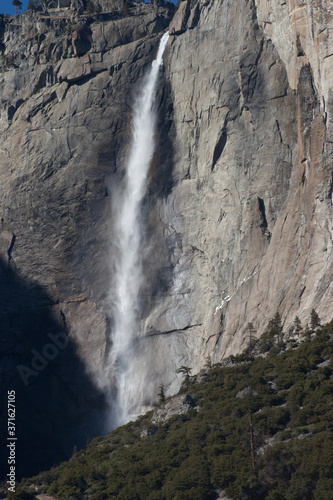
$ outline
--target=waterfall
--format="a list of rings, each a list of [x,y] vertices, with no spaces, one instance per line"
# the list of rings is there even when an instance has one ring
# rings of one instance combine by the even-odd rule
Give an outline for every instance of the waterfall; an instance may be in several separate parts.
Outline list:
[[[124,182],[124,187],[120,197],[116,197],[116,203],[114,209],[115,227],[113,237],[113,244],[116,248],[116,260],[114,264],[114,278],[115,282],[110,294],[113,322],[111,337],[111,347],[107,362],[106,379],[109,388],[113,386],[113,395],[109,394],[111,413],[112,427],[121,425],[134,418],[144,410],[143,403],[142,370],[140,364],[136,358],[136,351],[138,347],[138,339],[143,334],[139,330],[138,324],[139,304],[139,295],[142,282],[142,266],[140,257],[142,244],[142,233],[144,229],[140,217],[141,203],[146,191],[146,180],[150,163],[154,152],[154,139],[156,122],[155,97],[159,71],[163,63],[163,53],[167,43],[169,34],[165,33],[161,39],[156,59],[152,63],[151,69],[144,80],[141,90],[135,102],[133,113],[133,134]]]

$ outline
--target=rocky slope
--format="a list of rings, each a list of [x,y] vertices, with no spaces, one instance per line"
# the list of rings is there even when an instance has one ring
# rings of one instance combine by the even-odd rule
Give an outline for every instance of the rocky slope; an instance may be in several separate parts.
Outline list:
[[[276,344],[266,357],[236,356],[229,360],[228,367],[214,366],[201,372],[184,383],[180,394],[169,399],[137,420],[92,441],[88,446],[59,467],[22,482],[9,500],[29,498],[28,492],[36,499],[45,500],[41,492],[51,495],[49,499],[67,500],[76,497],[92,500],[122,499],[197,500],[222,500],[246,498],[250,500],[262,500],[274,498],[302,500],[306,498],[320,500],[331,498],[331,467],[333,448],[331,391],[333,387],[332,371],[333,337],[333,322],[299,339],[299,345],[293,341],[282,353]]]
[[[332,281],[332,175],[331,8],[318,0],[277,2],[217,0],[182,1],[169,27],[171,36],[165,54],[165,71],[158,97],[159,111],[157,150],[152,163],[145,206],[147,244],[142,254],[147,284],[142,294],[142,329],[146,334],[136,353],[142,367],[140,400],[150,404],[162,382],[171,393],[180,385],[174,370],[185,363],[197,371],[209,355],[216,360],[245,348],[248,342],[246,324],[252,321],[259,335],[278,309],[288,330],[296,314],[305,322],[314,307],[323,320],[330,320]],[[109,300],[112,295],[112,203],[114,190],[120,186],[128,151],[132,105],[137,87],[155,54],[160,36],[169,24],[174,8],[169,4],[132,6],[125,16],[120,3],[103,0],[100,15],[84,15],[84,3],[63,1],[60,11],[51,2],[47,11],[28,12],[0,22],[0,101],[0,179],[0,246],[3,278],[1,310],[3,389],[15,387],[21,396],[21,419],[38,416],[30,432],[38,454],[43,441],[48,449],[59,445],[58,458],[96,430],[96,414],[103,415],[104,401],[98,383],[112,328]],[[48,333],[65,332],[71,342],[40,373],[30,374],[25,387],[16,366],[32,367],[34,349],[41,353],[50,340]],[[54,455],[42,458],[32,457],[32,470],[54,459]],[[43,435],[37,435],[50,415],[54,416]]]

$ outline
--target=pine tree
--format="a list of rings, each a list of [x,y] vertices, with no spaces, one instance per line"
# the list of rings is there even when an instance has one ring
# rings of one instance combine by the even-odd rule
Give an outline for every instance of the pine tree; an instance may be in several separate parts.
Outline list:
[[[158,394],[159,398],[159,402],[162,403],[164,403],[166,399],[164,390],[164,386],[163,384],[159,386],[159,390],[160,389]]]
[[[249,322],[246,329],[248,331],[249,335],[249,342],[248,353],[250,357],[252,352],[252,351],[255,345],[256,341],[254,337],[255,331],[256,331],[254,327],[252,322]]]
[[[300,320],[298,316],[296,316],[293,324],[294,332],[299,336],[303,329],[302,330],[302,325]]]
[[[13,0],[12,3],[13,7],[14,5],[16,10],[16,16],[17,14],[17,9],[19,8],[21,11],[22,7],[22,2],[19,0]]]
[[[36,4],[35,0],[29,0],[27,7],[28,10],[35,10],[36,8]]]
[[[283,330],[281,317],[278,311],[273,318],[269,320],[268,326],[266,330],[261,337],[259,342],[260,352],[267,352],[275,345],[277,340],[278,345],[282,341],[283,335]]]
[[[209,354],[208,357],[206,359],[205,368],[210,369],[212,368],[212,362],[211,357]]]
[[[184,382],[187,390],[189,384],[189,380],[190,376],[189,375],[191,371],[191,368],[187,367],[183,365],[178,370],[177,368],[176,373],[183,373],[184,375]]]
[[[279,312],[276,312],[275,316],[269,321],[268,329],[273,337],[276,337],[278,343],[282,340],[283,330],[281,317]]]
[[[315,310],[316,309],[312,309],[310,316],[310,326],[313,331],[315,328],[320,326],[320,320],[319,316]]]

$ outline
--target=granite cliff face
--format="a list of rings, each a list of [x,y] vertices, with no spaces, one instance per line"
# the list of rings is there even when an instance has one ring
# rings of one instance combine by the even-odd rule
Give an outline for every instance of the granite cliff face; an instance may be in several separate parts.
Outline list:
[[[20,464],[25,466],[17,470],[18,475],[34,473],[70,456],[75,448],[85,445],[87,438],[103,431],[106,407],[103,393],[98,388],[97,382],[108,345],[111,321],[104,303],[110,288],[110,268],[111,189],[122,176],[130,134],[130,126],[135,89],[155,55],[161,34],[168,25],[173,13],[173,6],[132,6],[125,17],[118,2],[105,2],[105,10],[97,16],[79,15],[77,10],[66,8],[24,13],[7,20],[1,20],[0,118],[1,184],[0,234],[1,262],[1,385],[1,425],[6,426],[7,388],[16,390]],[[68,345],[57,347],[53,335],[68,339]]]
[[[191,331],[184,332],[192,341],[190,359],[211,354],[217,359],[244,348],[248,341],[244,329],[251,320],[260,334],[278,309],[283,317],[285,329],[289,328],[296,314],[306,323],[312,306],[327,321],[331,314],[332,278],[332,117],[331,64],[332,44],[330,32],[332,9],[328,4],[320,2],[223,2],[184,2],[170,26],[172,37],[167,56],[167,72],[173,101],[174,189],[160,211],[168,229],[173,228],[178,237],[174,253],[174,276],[181,278],[173,284],[173,291],[149,319],[166,329],[184,330],[193,324]]]
[[[157,200],[153,225],[167,248],[172,269],[169,285],[150,310],[145,324],[147,333],[152,339],[148,347],[154,354],[156,374],[163,365],[167,380],[177,364],[187,364],[198,370],[208,356],[217,361],[223,357],[243,350],[249,343],[246,325],[252,321],[259,335],[278,309],[287,332],[297,314],[306,325],[313,307],[324,321],[331,318],[332,274],[332,117],[331,66],[329,62],[332,45],[329,27],[332,13],[328,7],[315,2],[299,5],[293,2],[270,6],[265,2],[186,2],[182,3],[170,26],[171,39],[166,54],[166,76],[169,96],[171,160],[173,185],[170,194]]]
[[[170,38],[165,54],[165,69],[158,96],[159,116],[156,153],[152,163],[144,207],[147,243],[142,253],[146,282],[142,295],[141,327],[145,334],[136,354],[142,365],[140,376],[143,388],[140,397],[150,406],[162,382],[171,393],[179,386],[175,369],[184,364],[198,370],[209,355],[215,360],[244,349],[247,344],[246,324],[251,320],[260,335],[277,309],[281,314],[287,331],[297,314],[304,323],[314,307],[323,321],[331,319],[332,271],[332,75],[331,6],[318,0],[277,2],[242,0],[189,0],[181,3],[170,25]],[[86,429],[78,434],[87,437],[98,430],[91,423],[105,408],[98,381],[109,345],[112,322],[108,301],[112,280],[112,199],[121,182],[128,152],[132,105],[136,89],[156,52],[158,41],[172,19],[173,7],[165,3],[158,6],[139,4],[130,8],[129,15],[121,14],[121,5],[103,0],[100,15],[78,15],[84,4],[63,2],[62,8],[18,15],[8,21],[0,19],[0,100],[0,154],[0,245],[3,281],[1,318],[3,389],[14,386],[22,396],[22,413],[39,415],[33,437],[38,435],[38,425],[53,412],[58,458],[70,454],[69,447],[82,444],[70,434],[74,428]],[[50,341],[49,332],[67,334],[71,344],[23,384],[16,365],[32,366],[34,349],[40,352]],[[50,464],[35,457],[31,469]],[[71,422],[68,433],[64,432],[66,417]],[[49,438],[50,428],[37,443]]]

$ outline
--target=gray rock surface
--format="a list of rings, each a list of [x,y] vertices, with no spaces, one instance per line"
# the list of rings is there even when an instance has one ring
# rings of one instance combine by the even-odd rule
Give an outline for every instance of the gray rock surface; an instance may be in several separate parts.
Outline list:
[[[150,408],[162,383],[169,395],[177,390],[181,381],[175,372],[182,365],[191,366],[194,374],[211,358],[212,363],[239,352],[248,345],[247,323],[252,322],[259,336],[278,309],[287,332],[297,314],[305,325],[314,307],[323,322],[331,319],[332,287],[332,73],[331,6],[315,0],[279,2],[259,0],[187,0],[181,3],[170,25],[170,37],[165,54],[165,69],[157,100],[159,113],[156,152],[151,166],[144,208],[147,244],[142,253],[145,277],[140,328],[144,334],[136,355],[141,370],[140,399]],[[56,456],[69,456],[77,438],[66,441],[63,422],[69,418],[69,435],[76,426],[81,436],[89,436],[92,420],[103,413],[103,396],[98,387],[113,324],[108,301],[112,292],[112,201],[122,179],[128,153],[133,98],[156,51],[159,39],[171,20],[173,7],[167,4],[130,6],[129,16],[123,17],[120,2],[100,0],[101,14],[83,15],[83,3],[61,1],[61,9],[50,3],[44,12],[27,12],[0,22],[0,244],[2,282],[1,337],[3,387],[22,384],[16,365],[32,363],[31,349],[42,349],[50,341],[46,334],[64,331],[70,340],[70,349],[62,351],[21,393],[29,394],[30,406],[25,398],[21,411],[39,415],[34,430],[53,412],[54,417],[35,449],[55,427],[54,440],[60,445]],[[44,456],[44,464],[53,458]]]
[[[131,112],[136,89],[154,57],[161,35],[169,23],[174,6],[158,7],[150,5],[131,6],[127,18],[117,11],[111,15],[83,16],[69,8],[39,12],[27,12],[1,22],[0,31],[1,53],[0,62],[0,245],[1,393],[1,426],[6,424],[4,411],[6,407],[7,387],[16,390],[21,464],[18,474],[33,474],[71,456],[74,448],[85,446],[87,438],[105,431],[105,401],[98,382],[109,340],[110,318],[104,302],[110,287],[110,262],[111,192],[117,179],[121,179],[130,133]],[[55,335],[61,333],[69,338],[66,348],[46,347],[52,344],[48,333]],[[35,353],[51,355],[45,362],[38,360],[40,370],[35,369]],[[23,377],[19,375],[18,366],[23,366]]]
[[[251,397],[258,394],[250,387],[247,387],[237,393],[236,396],[236,398]]]
[[[171,400],[167,402],[161,407],[155,410],[151,419],[152,424],[159,424],[167,422],[172,416],[178,415],[185,414],[191,409],[196,408],[196,402],[191,396],[182,394],[172,398]]]
[[[332,49],[329,26],[332,11],[319,2],[271,4],[266,2],[195,1],[183,3],[170,26],[171,38],[166,55],[166,70],[172,113],[172,190],[166,198],[157,202],[165,240],[169,246],[173,273],[169,288],[146,320],[147,329],[158,334],[159,352],[165,352],[172,343],[186,337],[187,351],[183,359],[197,371],[209,354],[214,362],[243,350],[249,342],[246,326],[251,320],[259,336],[263,332],[270,318],[279,310],[287,332],[297,314],[305,325],[309,320],[311,308],[315,308],[324,322],[331,319],[332,279],[332,128],[330,118],[332,111],[330,67],[325,73],[324,67]],[[301,22],[292,22],[303,12]]]

